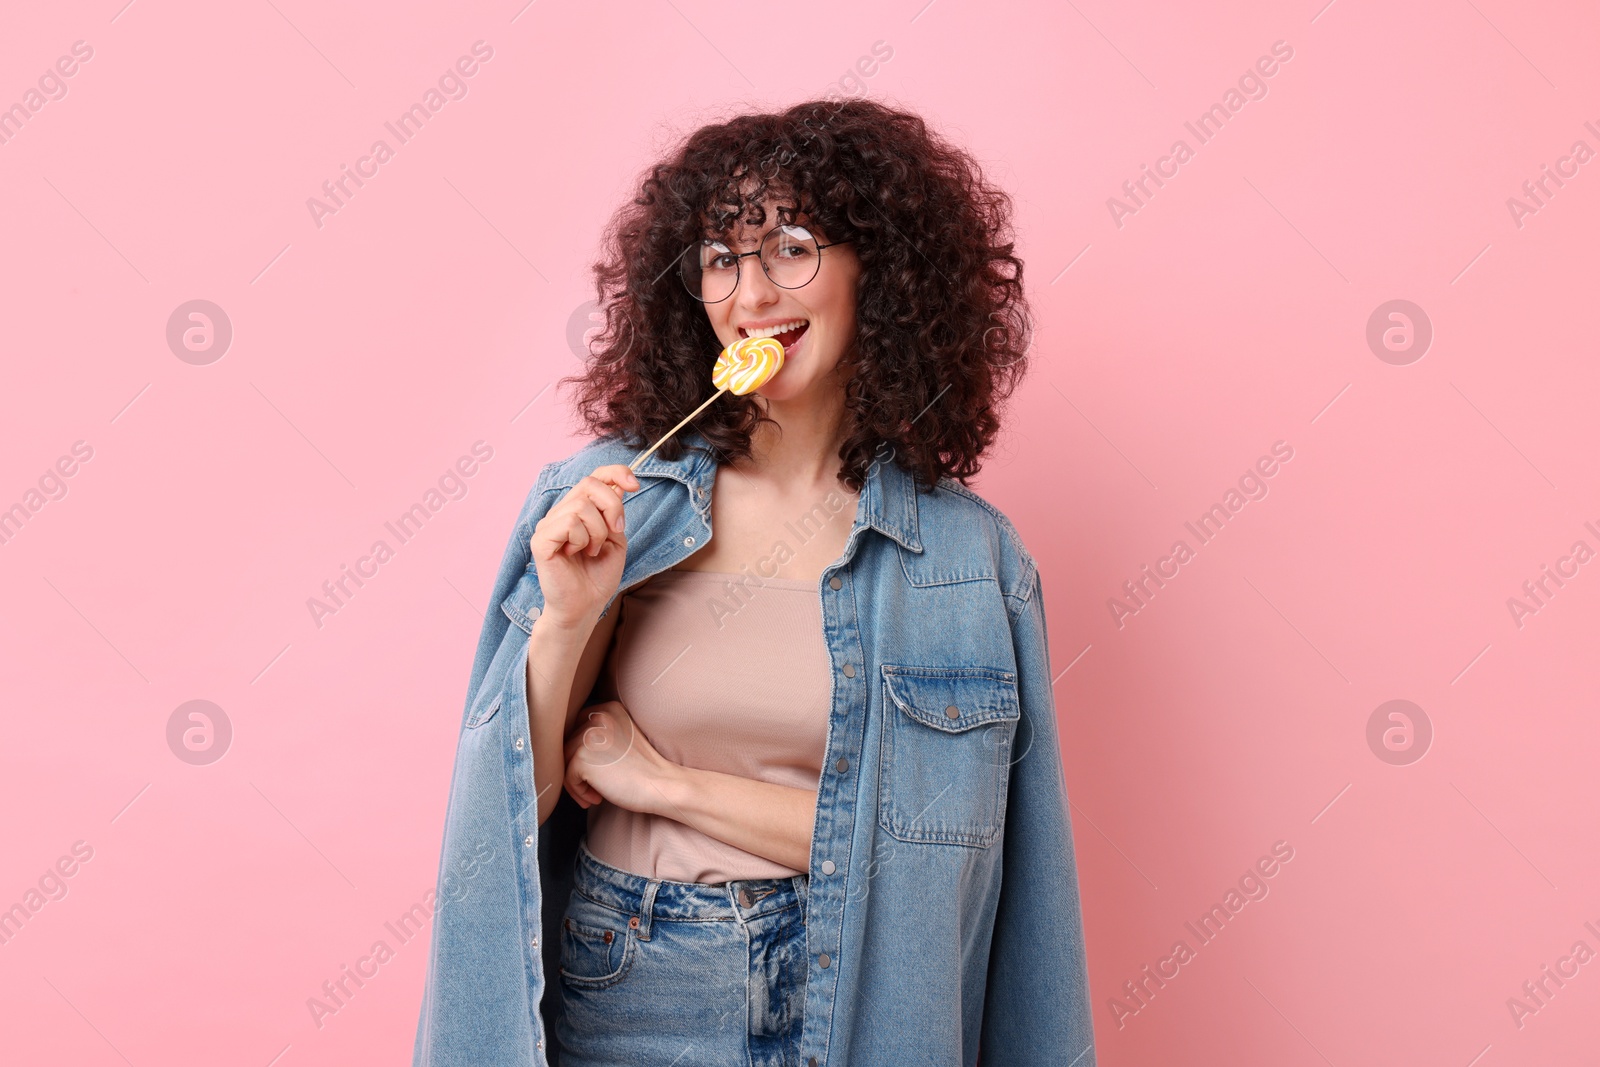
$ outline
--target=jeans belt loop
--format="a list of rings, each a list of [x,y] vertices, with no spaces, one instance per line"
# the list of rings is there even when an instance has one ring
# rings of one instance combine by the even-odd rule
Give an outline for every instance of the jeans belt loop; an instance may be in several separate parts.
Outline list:
[[[640,940],[649,941],[651,934],[651,924],[655,897],[661,881],[653,878],[648,880],[642,895],[637,935]]]

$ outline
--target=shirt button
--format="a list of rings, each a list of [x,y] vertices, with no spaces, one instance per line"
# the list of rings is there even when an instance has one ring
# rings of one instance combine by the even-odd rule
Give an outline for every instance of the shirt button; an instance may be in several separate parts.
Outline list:
[[[856,673],[856,671],[852,663],[846,663],[843,668],[843,672],[846,677],[853,678]]]
[[[513,748],[519,751],[522,750],[524,746],[523,738],[519,737],[514,740]]]
[[[533,835],[529,835],[525,837],[525,846],[530,847],[534,844],[534,839]]]
[[[819,957],[818,961],[820,966],[825,969],[829,967],[831,962],[830,956],[826,953],[822,953]]]
[[[530,946],[537,949],[539,942],[539,940],[537,936],[533,936],[530,940]]]
[[[822,873],[826,875],[831,875],[835,872],[836,867],[832,860],[824,860],[820,866]]]
[[[808,1067],[818,1067],[818,1060],[814,1057],[809,1057],[807,1063],[808,1061]]]
[[[836,590],[841,588],[843,583],[839,577],[835,576],[830,579],[829,584],[830,588]]]
[[[693,546],[695,542],[694,537],[690,536],[685,536],[683,543],[686,546]]]
[[[950,705],[945,709],[945,713],[948,718],[955,719],[959,718],[960,714],[959,708],[954,705]]]
[[[848,759],[841,757],[836,764],[836,771],[841,774],[847,772],[849,765]]]

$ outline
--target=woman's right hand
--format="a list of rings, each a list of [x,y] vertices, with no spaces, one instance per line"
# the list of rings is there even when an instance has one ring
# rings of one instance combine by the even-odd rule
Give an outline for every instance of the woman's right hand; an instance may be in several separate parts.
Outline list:
[[[571,628],[594,623],[602,606],[618,588],[625,563],[627,545],[624,520],[623,493],[640,489],[638,480],[626,464],[611,464],[600,467],[576,483],[535,526],[529,543],[545,601],[540,619],[549,618],[555,625]]]

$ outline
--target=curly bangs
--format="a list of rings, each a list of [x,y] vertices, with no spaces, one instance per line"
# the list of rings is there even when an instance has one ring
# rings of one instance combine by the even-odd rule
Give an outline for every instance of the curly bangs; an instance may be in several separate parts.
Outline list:
[[[585,373],[560,380],[580,386],[574,407],[591,435],[616,435],[642,449],[659,439],[709,396],[711,370],[721,347],[704,310],[677,279],[677,259],[704,237],[722,237],[741,224],[763,224],[762,200],[773,197],[782,222],[804,216],[821,227],[830,241],[850,241],[861,265],[855,339],[839,365],[847,373],[841,479],[858,492],[872,463],[891,455],[927,492],[942,475],[964,482],[980,471],[980,457],[1000,429],[998,408],[1024,374],[1031,320],[1022,286],[1022,261],[1014,255],[1009,197],[984,179],[972,155],[935,134],[913,113],[857,99],[806,102],[777,113],[743,115],[698,130],[644,176],[637,196],[611,218],[594,271],[605,327],[590,344]],[[750,457],[751,433],[765,417],[755,397],[726,394],[692,422],[723,462]],[[665,459],[678,459],[686,447],[676,434],[658,450]]]

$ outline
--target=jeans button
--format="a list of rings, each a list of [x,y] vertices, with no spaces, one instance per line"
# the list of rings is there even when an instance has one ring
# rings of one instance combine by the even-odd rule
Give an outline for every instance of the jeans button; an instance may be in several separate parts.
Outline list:
[[[831,962],[830,956],[826,953],[822,953],[819,957],[818,961],[820,966],[825,969],[829,967]]]
[[[843,668],[843,673],[846,677],[851,678],[855,677],[856,671],[853,665],[854,664],[846,663]]]
[[[954,705],[949,705],[945,710],[946,716],[951,719],[956,719],[960,717],[960,712],[958,707]]]
[[[842,774],[848,771],[849,766],[849,762],[847,758],[841,757],[836,763],[836,771]]]
[[[742,905],[747,908],[752,906],[753,902],[752,896],[747,888],[741,888],[739,891],[739,899]]]
[[[831,875],[835,872],[836,867],[832,860],[824,860],[819,867],[824,875]]]
[[[829,583],[828,583],[831,589],[837,590],[841,588],[843,583],[839,577],[835,576],[830,579]]]

